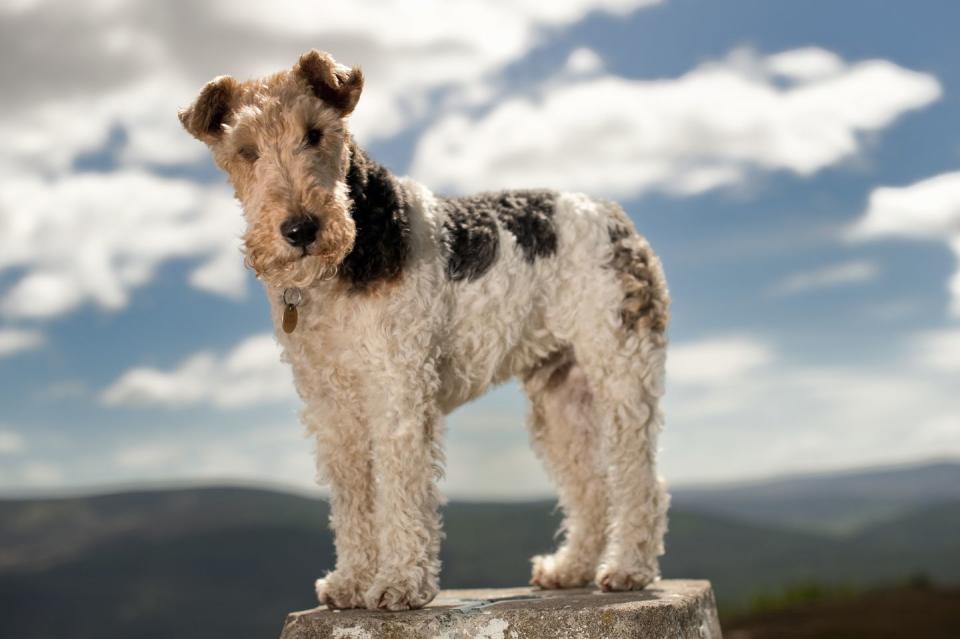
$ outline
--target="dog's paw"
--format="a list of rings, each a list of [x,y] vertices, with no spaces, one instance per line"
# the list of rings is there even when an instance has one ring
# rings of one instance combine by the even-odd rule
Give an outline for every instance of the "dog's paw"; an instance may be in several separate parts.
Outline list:
[[[629,567],[611,564],[605,564],[600,567],[595,577],[595,581],[598,587],[605,592],[620,591],[641,590],[651,583],[659,579],[659,572],[656,565],[650,566],[639,565]]]
[[[346,577],[335,571],[329,573],[323,578],[317,580],[315,586],[318,599],[321,605],[325,605],[330,609],[361,608],[365,606],[363,585],[357,579]]]
[[[593,566],[586,565],[582,562],[571,561],[564,553],[559,552],[551,555],[539,555],[532,558],[532,573],[530,584],[543,589],[551,589],[574,588],[586,586],[593,576]]]
[[[383,577],[377,577],[370,588],[366,592],[364,597],[366,608],[373,610],[398,611],[422,608],[433,600],[439,590],[436,583],[419,583],[413,580],[397,579],[390,579]]]

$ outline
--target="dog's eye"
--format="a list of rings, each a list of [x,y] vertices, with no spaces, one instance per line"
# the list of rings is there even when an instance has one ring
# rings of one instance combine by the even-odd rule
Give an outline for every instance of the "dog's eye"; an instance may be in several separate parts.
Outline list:
[[[307,146],[313,147],[318,145],[322,137],[322,131],[317,128],[309,128],[304,137],[304,141]]]
[[[248,162],[252,163],[256,161],[259,157],[259,153],[256,147],[246,146],[239,149],[238,154],[241,158]]]

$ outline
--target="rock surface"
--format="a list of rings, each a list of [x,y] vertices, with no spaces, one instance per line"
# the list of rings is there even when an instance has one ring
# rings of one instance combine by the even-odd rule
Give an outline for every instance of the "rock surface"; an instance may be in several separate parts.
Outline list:
[[[359,610],[331,611],[319,608],[290,614],[285,623],[280,639],[542,639],[615,639],[622,638],[721,639],[721,634],[715,601],[709,581],[662,580],[642,591],[619,593],[604,593],[588,589],[542,591],[528,588],[443,591],[426,609],[396,613]]]

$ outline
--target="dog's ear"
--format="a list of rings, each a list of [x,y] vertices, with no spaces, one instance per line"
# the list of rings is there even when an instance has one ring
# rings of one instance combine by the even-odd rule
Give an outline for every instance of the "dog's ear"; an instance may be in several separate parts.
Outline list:
[[[329,54],[314,49],[302,55],[293,71],[305,80],[316,96],[340,111],[343,116],[349,115],[354,109],[362,91],[364,80],[362,70],[358,67],[349,68],[337,64]]]
[[[230,76],[219,76],[205,85],[196,99],[191,105],[178,111],[178,116],[185,129],[196,138],[208,144],[213,144],[222,136],[223,132],[222,124],[233,109],[239,92],[239,83]]]

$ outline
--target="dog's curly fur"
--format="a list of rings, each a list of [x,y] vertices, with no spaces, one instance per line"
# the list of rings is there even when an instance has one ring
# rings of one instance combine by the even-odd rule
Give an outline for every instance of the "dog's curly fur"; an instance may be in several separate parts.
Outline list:
[[[662,419],[658,405],[663,388],[669,298],[660,263],[618,205],[579,194],[544,191],[513,191],[458,198],[440,198],[412,180],[398,178],[369,158],[350,138],[346,124],[364,84],[360,70],[341,67],[326,53],[311,50],[290,70],[246,83],[220,76],[179,116],[187,131],[210,146],[217,164],[229,174],[247,218],[246,259],[264,282],[278,336],[304,404],[303,422],[317,440],[318,476],[331,485],[331,524],[336,536],[337,568],[316,583],[320,602],[334,608],[362,607],[398,610],[424,606],[437,594],[441,532],[436,481],[442,473],[441,417],[511,376],[519,379],[531,401],[530,427],[533,444],[556,485],[564,515],[562,544],[554,554],[533,557],[532,583],[544,588],[577,587],[593,581],[604,590],[640,589],[657,578],[669,498],[655,474],[655,456]],[[279,231],[283,221],[307,216],[315,220],[320,230],[308,247],[292,246]],[[299,325],[290,335],[281,330],[284,287],[302,288]]]

